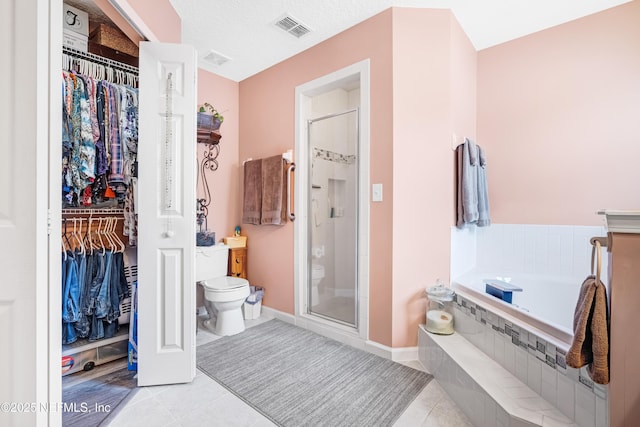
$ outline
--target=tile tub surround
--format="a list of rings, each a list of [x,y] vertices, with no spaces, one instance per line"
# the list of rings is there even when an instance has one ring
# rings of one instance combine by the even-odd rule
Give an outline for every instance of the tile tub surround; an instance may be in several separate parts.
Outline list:
[[[451,227],[451,256],[450,277],[454,279],[468,272],[498,272],[503,276],[523,274],[532,274],[546,276],[567,277],[577,281],[583,280],[590,271],[591,246],[588,239],[595,236],[606,236],[605,226],[540,225],[522,224],[493,224],[488,227],[468,227],[461,229]],[[607,272],[607,257],[603,257],[602,271]]]
[[[486,292],[486,282],[496,276],[489,274],[467,274],[454,280],[451,285],[455,292],[468,300],[497,313],[504,313],[516,323],[520,323],[532,326],[540,337],[559,341],[559,345],[568,348],[573,338],[573,308],[576,304],[579,290],[578,282],[564,281],[551,277],[518,275],[513,277],[510,283],[522,288],[522,291],[513,292],[513,303],[506,302]]]
[[[594,385],[584,369],[578,370],[566,366],[564,357],[570,340],[547,335],[537,327],[513,318],[507,313],[498,314],[494,308],[472,298],[456,299],[454,311],[454,329],[481,351],[557,408],[578,425],[592,427],[608,426],[607,386]],[[500,276],[537,275],[560,278],[576,283],[576,299],[579,292],[579,286],[590,271],[591,246],[589,242],[590,237],[607,235],[605,228],[600,226],[574,226],[495,224],[488,227],[458,229],[452,226],[451,239],[451,277],[453,283],[461,277],[489,271],[498,272]],[[575,301],[565,303],[568,311],[573,312]],[[608,271],[607,257],[603,257],[603,271]]]
[[[537,393],[482,352],[477,351],[473,345],[459,334],[445,336],[428,333],[421,325],[419,332],[419,345],[420,359],[428,372],[431,372],[442,387],[462,409],[474,425],[480,427],[563,426],[576,426],[577,424],[561,413]]]
[[[454,324],[456,332],[491,359],[556,408],[564,415],[582,427],[604,427],[608,425],[607,386],[593,383],[584,368],[578,370],[567,366],[565,362],[565,356],[569,346],[548,335],[534,327],[520,323],[508,314],[493,311],[471,299],[456,295],[454,306]]]

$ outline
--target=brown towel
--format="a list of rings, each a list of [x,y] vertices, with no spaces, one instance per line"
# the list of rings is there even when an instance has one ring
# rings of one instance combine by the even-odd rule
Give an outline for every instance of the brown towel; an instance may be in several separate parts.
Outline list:
[[[263,159],[262,170],[262,195],[261,224],[282,225],[286,223],[286,189],[285,180],[284,163],[281,155],[278,155]]]
[[[593,381],[600,384],[609,384],[609,346],[606,290],[604,284],[596,280],[595,276],[590,275],[583,282],[574,315],[574,337],[573,342],[566,356],[567,365],[576,368],[588,365],[588,372]]]
[[[259,225],[261,217],[262,195],[262,175],[263,161],[260,159],[245,162],[244,167],[244,183],[243,206],[243,210],[242,223]]]

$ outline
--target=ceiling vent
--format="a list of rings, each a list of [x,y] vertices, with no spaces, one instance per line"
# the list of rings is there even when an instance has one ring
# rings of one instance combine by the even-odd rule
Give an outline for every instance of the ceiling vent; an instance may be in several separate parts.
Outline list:
[[[232,59],[216,51],[212,50],[211,50],[208,54],[203,57],[203,60],[208,62],[216,66],[220,66],[227,62],[231,60]]]
[[[275,26],[298,38],[299,38],[311,31],[307,26],[295,18],[289,15],[285,15],[275,22]]]

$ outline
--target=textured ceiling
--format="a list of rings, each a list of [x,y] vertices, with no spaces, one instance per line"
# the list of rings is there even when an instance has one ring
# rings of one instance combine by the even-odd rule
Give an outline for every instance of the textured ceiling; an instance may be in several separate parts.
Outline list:
[[[450,8],[477,50],[483,49],[624,3],[630,0],[169,0],[182,20],[182,41],[197,48],[200,67],[235,81],[240,81],[296,54],[390,7]],[[284,14],[290,14],[313,31],[301,37],[297,38],[273,26]],[[231,59],[219,66],[202,59],[213,50]],[[70,3],[91,5],[93,0],[64,0]]]

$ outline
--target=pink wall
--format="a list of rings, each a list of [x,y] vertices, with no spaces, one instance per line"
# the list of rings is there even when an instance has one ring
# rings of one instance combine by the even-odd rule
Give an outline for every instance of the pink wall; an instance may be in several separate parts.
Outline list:
[[[96,6],[98,6],[106,16],[108,16],[113,22],[130,40],[134,42],[138,45],[140,41],[145,40],[136,31],[122,16],[111,4],[108,0],[93,0]]]
[[[168,0],[126,0],[129,5],[136,13],[144,18],[144,22],[153,32],[158,37],[158,41],[170,43],[181,43],[181,20],[174,8]]]
[[[240,103],[242,107],[240,114],[240,159],[266,157],[294,148],[295,111],[294,88],[299,85],[367,58],[371,58],[371,182],[381,182],[385,187],[385,202],[371,204],[371,216],[370,281],[370,339],[391,346],[391,256],[392,170],[392,132],[391,109],[392,105],[391,11],[388,10],[306,51],[240,83]],[[294,313],[293,249],[293,224],[281,227],[242,225],[248,237],[248,274],[250,282],[266,287],[265,305],[289,313]]]
[[[475,135],[475,52],[449,10],[393,9],[386,11],[342,33],[327,41],[240,83],[241,121],[240,159],[265,157],[294,147],[294,90],[296,86],[366,58],[371,58],[371,182],[384,184],[384,202],[371,203],[369,339],[388,346],[401,347],[416,345],[418,324],[424,322],[425,302],[423,295],[424,287],[439,278],[448,279],[450,227],[453,220],[452,190],[453,184],[453,157],[450,140],[452,132]],[[294,313],[293,250],[293,228],[290,224],[282,228],[243,225],[249,240],[249,280],[266,288],[265,305],[289,313]],[[265,115],[264,111],[278,111],[277,115]]]
[[[393,187],[393,326],[392,347],[416,346],[418,325],[425,322],[425,307],[424,288],[435,284],[437,278],[447,281],[449,274],[450,230],[453,217],[453,151],[451,147],[451,135],[454,131],[462,135],[475,136],[475,98],[476,52],[449,10],[439,10],[398,8],[393,10]]]
[[[198,74],[198,105],[208,102],[215,107],[225,117],[220,129],[222,136],[219,146],[218,167],[216,171],[206,171],[207,178],[212,198],[207,220],[209,230],[216,231],[216,239],[220,241],[223,237],[233,235],[234,227],[240,223],[240,190],[241,164],[239,160],[239,87],[238,83],[216,75],[205,70],[199,69]],[[198,143],[198,162],[202,160],[206,145]],[[198,184],[198,198],[204,198],[204,188],[202,182]]]
[[[181,43],[181,20],[173,7],[168,0],[120,0],[119,2],[124,11],[132,21],[142,29],[146,25],[159,40],[151,40],[156,41],[170,43]],[[136,31],[111,4],[108,0],[93,0],[96,5],[133,41],[137,44],[143,39]]]
[[[492,221],[497,223],[565,224],[598,225],[602,219],[594,214],[601,208],[632,209],[640,207],[640,192],[637,188],[640,172],[637,160],[640,156],[640,24],[640,2],[634,1],[599,13],[479,52],[478,61],[478,142],[486,146],[489,160],[488,176]]]

